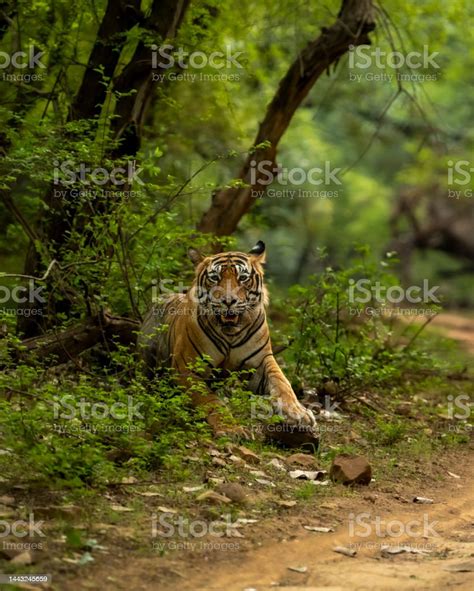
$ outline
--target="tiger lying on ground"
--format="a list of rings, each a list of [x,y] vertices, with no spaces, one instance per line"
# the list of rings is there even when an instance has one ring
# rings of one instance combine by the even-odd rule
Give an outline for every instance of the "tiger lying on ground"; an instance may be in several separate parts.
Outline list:
[[[208,422],[217,434],[222,431],[222,426],[219,416],[220,399],[203,383],[203,377],[194,375],[190,366],[198,357],[207,356],[210,373],[214,367],[229,370],[243,370],[254,369],[248,386],[252,392],[267,396],[280,414],[291,422],[312,427],[315,423],[314,415],[299,402],[290,384],[273,356],[265,309],[268,300],[267,291],[263,282],[263,264],[265,260],[265,245],[260,240],[247,255],[241,252],[228,252],[205,257],[194,249],[189,249],[188,254],[195,266],[195,278],[189,292],[174,294],[167,298],[162,305],[153,307],[148,313],[143,323],[137,347],[149,369],[155,371],[161,367],[171,367],[177,371],[179,381],[189,393],[194,406],[205,405]]]

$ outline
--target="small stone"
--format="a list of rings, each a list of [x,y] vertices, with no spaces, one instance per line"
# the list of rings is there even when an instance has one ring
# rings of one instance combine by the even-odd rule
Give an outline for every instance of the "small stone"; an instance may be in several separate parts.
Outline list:
[[[246,503],[249,499],[249,492],[247,488],[237,483],[224,483],[219,485],[216,489],[219,493],[223,495],[229,499],[233,502],[238,503]]]
[[[11,496],[5,495],[1,496],[0,497],[0,503],[1,505],[10,506],[14,506],[16,503],[15,498]]]
[[[129,477],[124,477],[121,479],[121,483],[124,484],[133,484],[137,483],[137,478],[132,476],[127,476]]]
[[[363,498],[364,500],[369,501],[373,503],[374,503],[377,501],[378,497],[378,495],[374,494],[366,494],[368,495],[364,495]]]
[[[21,553],[16,556],[10,561],[12,564],[23,565],[29,565],[33,564],[34,561],[33,556],[30,550]]]
[[[300,573],[302,574],[307,572],[308,570],[309,569],[305,566],[300,566],[302,567],[287,567],[288,569],[294,572]]]
[[[276,487],[276,485],[272,482],[268,480],[259,478],[257,478],[256,481],[258,483],[267,486]]]
[[[183,486],[183,491],[186,492],[190,493],[192,492],[196,492],[203,489],[204,487],[204,485],[199,485],[195,486]]]
[[[264,472],[260,470],[250,470],[250,473],[252,476],[264,478],[268,478],[268,475]]]
[[[311,480],[311,481],[318,480],[322,480],[327,473],[327,472],[323,470],[319,471],[313,471],[295,470],[289,472],[290,477],[294,479]]]
[[[433,504],[434,502],[434,500],[429,498],[417,496],[415,498],[414,496],[413,502],[419,504]]]
[[[330,527],[314,526],[303,526],[306,530],[319,533],[325,533],[334,532],[334,529]]]
[[[276,503],[280,506],[286,508],[290,508],[296,506],[297,502],[293,500],[280,500]]]
[[[321,503],[319,506],[320,508],[330,510],[335,510],[339,508],[337,504],[335,503],[325,502],[327,503]]]
[[[238,518],[236,522],[237,526],[244,525],[253,524],[258,523],[259,520],[257,519],[243,518]]]
[[[286,469],[283,463],[279,460],[276,458],[274,458],[268,462],[267,465],[270,466],[271,466],[281,471],[285,471],[286,473]]]
[[[403,553],[418,554],[426,555],[430,553],[430,551],[412,547],[408,546],[393,546],[383,545],[381,548],[381,552],[382,556],[386,556],[395,555]]]
[[[224,467],[227,465],[225,461],[222,459],[218,457],[213,457],[212,459],[212,463],[215,465],[222,467]]]
[[[338,546],[333,549],[334,552],[342,554],[349,557],[355,557],[357,553],[357,551],[353,549],[344,547],[342,546]]]
[[[474,572],[474,560],[468,560],[468,561],[460,563],[453,564],[445,566],[443,569],[444,570],[452,572]]]
[[[209,476],[207,479],[208,482],[214,485],[218,485],[224,483],[224,478],[220,477],[215,477]]]
[[[137,493],[139,496],[148,497],[152,497],[163,496],[163,495],[157,492],[151,491],[137,491]]]
[[[208,490],[199,495],[196,499],[199,502],[207,502],[215,504],[219,504],[223,503],[227,504],[232,502],[231,499],[224,495],[218,493],[212,490]]]
[[[253,464],[257,464],[261,461],[260,460],[259,456],[251,450],[244,446],[239,446],[235,448],[235,451],[239,453],[239,455],[248,463]]]
[[[358,484],[368,485],[371,481],[372,473],[371,467],[366,458],[361,456],[354,456],[342,454],[334,458],[330,471],[330,478],[335,482],[341,483],[345,485],[353,484],[357,483]]]
[[[111,509],[117,512],[133,512],[133,509],[122,505],[117,504],[113,504],[112,506],[111,504]]]

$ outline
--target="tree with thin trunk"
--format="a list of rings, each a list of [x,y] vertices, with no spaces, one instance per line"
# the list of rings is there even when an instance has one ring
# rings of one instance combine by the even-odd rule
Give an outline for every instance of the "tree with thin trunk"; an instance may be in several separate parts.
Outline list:
[[[121,54],[127,40],[127,33],[138,24],[160,41],[175,38],[191,0],[154,0],[147,18],[140,12],[140,0],[109,0],[78,91],[70,107],[68,117],[69,122],[85,120],[97,123],[98,119],[103,111],[107,96],[110,90],[108,82],[115,74]],[[140,40],[132,57],[112,85],[117,95],[115,108],[111,121],[113,146],[105,156],[113,158],[135,157],[140,145],[142,125],[148,110],[154,89],[152,81],[152,51],[149,45]],[[84,228],[93,212],[84,210],[77,198],[71,195],[61,200],[55,197],[52,184],[43,198],[47,208],[38,224],[38,237],[52,248],[51,256],[61,260],[64,249],[73,248],[70,242],[70,231]],[[19,317],[18,329],[29,337],[38,334],[53,324],[58,312],[69,315],[74,299],[66,290],[61,293],[50,289],[51,294],[48,304],[48,314],[41,315],[42,323],[27,315]],[[38,249],[38,240],[30,241],[23,273],[30,276],[39,276],[44,272],[45,264]],[[109,212],[102,209],[99,214],[105,215]],[[94,242],[95,238],[91,233],[90,239]],[[51,282],[56,277],[52,273]]]

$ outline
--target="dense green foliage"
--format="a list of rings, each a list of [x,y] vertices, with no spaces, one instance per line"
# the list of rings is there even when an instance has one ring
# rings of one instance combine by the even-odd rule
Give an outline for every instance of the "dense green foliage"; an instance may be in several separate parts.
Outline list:
[[[315,247],[326,247],[332,267],[338,268],[355,242],[367,242],[381,254],[389,245],[389,216],[399,189],[410,185],[434,195],[434,186],[446,189],[448,160],[467,158],[472,151],[472,51],[468,51],[470,4],[464,0],[447,5],[439,0],[428,0],[411,6],[395,1],[384,3],[375,36],[377,47],[385,51],[439,52],[436,68],[416,70],[437,79],[405,84],[401,93],[395,81],[350,81],[349,57],[345,56],[334,71],[320,79],[304,105],[299,109],[279,149],[279,161],[284,168],[320,166],[325,160],[341,170],[342,186],[336,186],[337,198],[261,199],[243,221],[236,239],[244,249],[261,237],[269,246],[269,271],[285,286],[319,270]],[[63,254],[69,283],[76,288],[80,313],[84,312],[84,298],[90,306],[98,302],[142,309],[142,293],[154,275],[172,277],[182,272],[177,253],[183,255],[198,218],[208,204],[213,190],[235,180],[242,156],[251,145],[266,105],[296,53],[338,14],[338,1],[323,5],[298,1],[256,4],[246,1],[237,8],[229,2],[192,2],[176,43],[186,51],[241,51],[235,80],[169,82],[158,89],[154,108],[147,119],[138,160],[144,185],[135,183],[133,197],[118,200],[108,215],[71,228],[71,248]],[[68,161],[110,169],[121,163],[110,156],[110,120],[119,94],[104,77],[109,94],[95,134],[95,125],[68,120],[68,111],[84,71],[106,2],[80,2],[72,12],[67,2],[49,3],[38,1],[18,3],[23,48],[34,45],[44,52],[40,81],[0,86],[0,119],[4,149],[0,162],[0,188],[9,192],[31,228],[48,205],[42,201],[54,176],[55,163]],[[23,228],[0,199],[1,229],[0,260],[2,271],[19,272],[29,240]],[[445,280],[438,273],[459,268],[463,264],[441,253],[430,252],[414,257],[414,280],[428,276],[435,282]],[[129,30],[117,74],[129,59],[140,37],[156,43],[138,26]],[[452,303],[469,301],[468,276],[451,277],[449,292]],[[73,207],[101,211],[101,198],[80,197]],[[5,33],[0,49],[8,52],[17,45],[15,26]],[[39,243],[38,248],[46,263],[52,259],[51,244]],[[395,75],[399,72],[385,65],[383,71],[373,67],[366,72]],[[109,286],[129,281],[128,295]],[[95,301],[80,287],[85,280]],[[107,254],[113,244],[120,243],[111,259]],[[91,246],[90,233],[95,235],[97,243]],[[297,189],[315,188],[306,183]],[[216,73],[207,66],[204,73]]]

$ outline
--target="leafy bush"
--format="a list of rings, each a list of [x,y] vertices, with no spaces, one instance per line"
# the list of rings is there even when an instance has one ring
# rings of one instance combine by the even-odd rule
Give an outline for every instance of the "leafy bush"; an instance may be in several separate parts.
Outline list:
[[[337,271],[327,266],[320,274],[311,276],[307,285],[297,285],[290,289],[290,300],[286,302],[286,308],[289,312],[289,322],[286,333],[291,344],[285,356],[295,382],[307,386],[316,386],[332,380],[338,384],[340,390],[353,390],[365,386],[381,385],[398,378],[403,370],[413,365],[417,366],[430,364],[429,356],[413,346],[418,327],[411,326],[399,320],[390,305],[373,300],[363,305],[351,302],[351,286],[359,277],[388,288],[398,284],[399,280],[390,271],[397,262],[392,253],[388,253],[385,259],[378,263],[371,260],[366,247],[360,247],[358,258],[346,269]],[[394,311],[403,317],[403,308]],[[428,312],[435,314],[436,308],[432,306]]]

